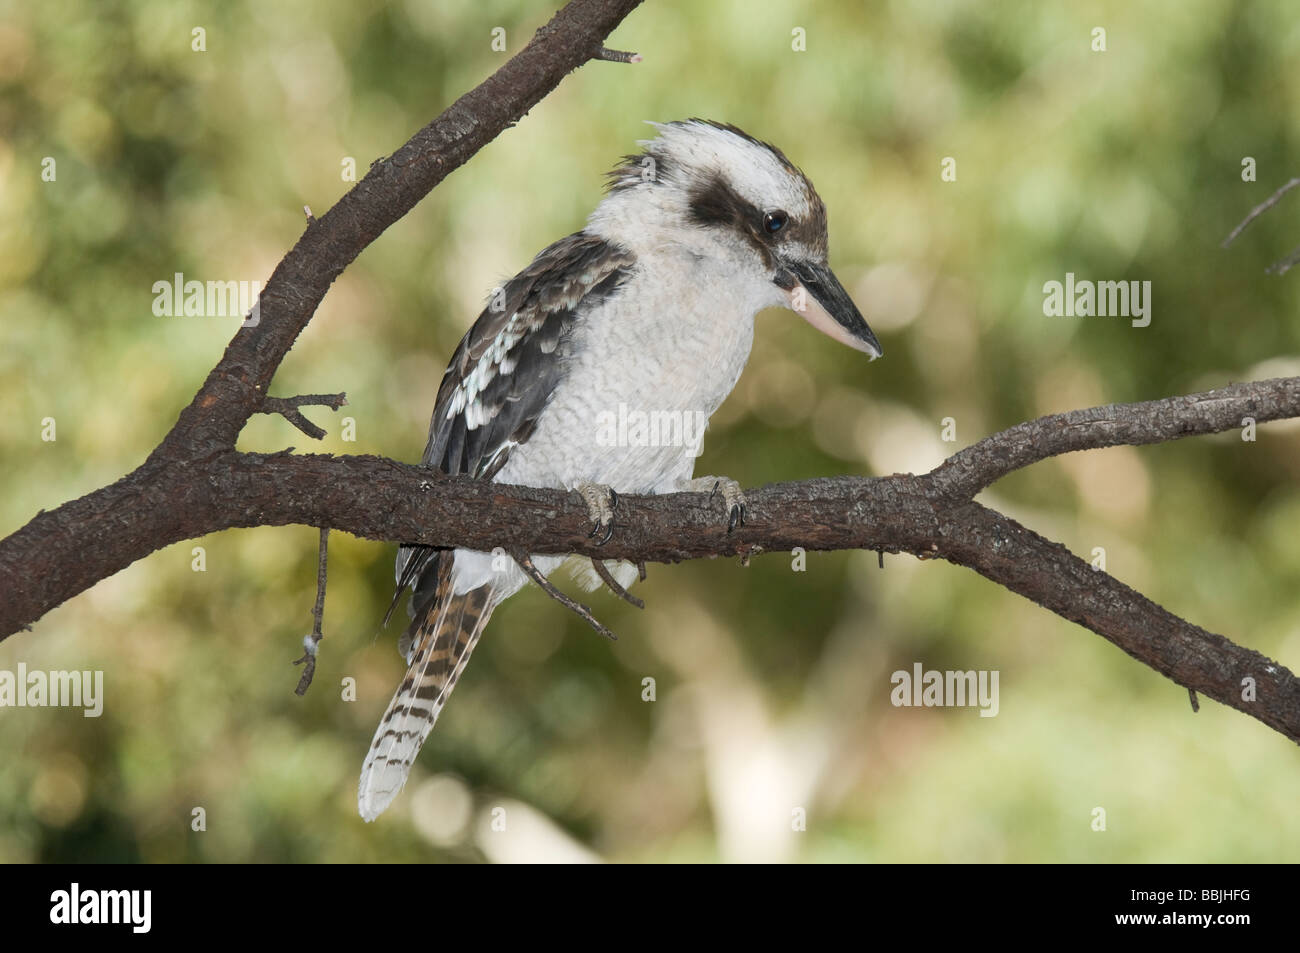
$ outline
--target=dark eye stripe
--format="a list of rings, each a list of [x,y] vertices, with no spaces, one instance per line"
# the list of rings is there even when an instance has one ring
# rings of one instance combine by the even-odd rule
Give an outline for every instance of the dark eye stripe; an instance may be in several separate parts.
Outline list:
[[[755,228],[757,222],[761,220],[761,214],[758,209],[738,195],[719,174],[694,189],[691,195],[690,215],[697,224],[708,226],[722,226],[738,229]]]
[[[767,264],[774,267],[774,253],[779,233],[780,243],[795,242],[803,245],[815,253],[825,254],[826,241],[825,232],[826,225],[824,208],[815,193],[810,193],[811,211],[806,219],[793,220],[785,210],[775,209],[765,212],[737,194],[719,173],[706,180],[695,184],[689,192],[689,216],[692,223],[699,226],[729,228],[749,242]],[[777,232],[766,227],[768,215],[782,215],[782,224]]]

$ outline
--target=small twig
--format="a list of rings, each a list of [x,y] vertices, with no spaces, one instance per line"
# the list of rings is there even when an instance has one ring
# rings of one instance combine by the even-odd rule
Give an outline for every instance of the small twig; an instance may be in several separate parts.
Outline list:
[[[602,46],[592,59],[598,60],[629,64],[642,62],[642,57],[639,53],[614,50]]]
[[[615,578],[605,565],[604,561],[593,557],[591,560],[593,567],[604,583],[614,594],[631,604],[640,609],[645,609],[644,601],[628,592]]]
[[[644,560],[637,562],[638,573],[639,581],[645,581],[647,578],[647,573],[646,564]]]
[[[1266,269],[1266,273],[1280,275],[1285,273],[1300,262],[1300,246],[1294,250],[1285,258],[1273,264]]]
[[[313,610],[314,625],[313,632],[318,638],[322,636],[323,631],[322,626],[327,573],[327,554],[329,527],[320,527],[318,566],[318,587],[317,598]]]
[[[1193,712],[1195,713],[1199,712],[1199,701],[1195,689],[1188,688],[1189,697]]]
[[[321,527],[320,534],[318,564],[317,596],[313,611],[313,632],[304,638],[303,642],[305,651],[302,657],[294,661],[295,665],[306,664],[295,691],[297,695],[304,696],[313,679],[316,665],[319,643],[323,637],[323,614],[326,585],[327,567],[328,527]]]
[[[552,598],[578,615],[600,634],[611,640],[617,640],[616,635],[593,616],[589,607],[575,601],[555,587],[536,567],[526,553],[516,552],[511,554],[522,570]]]
[[[281,415],[298,429],[314,439],[323,439],[327,432],[310,421],[297,409],[302,406],[326,406],[335,411],[347,404],[346,393],[330,394],[302,395],[286,398],[266,396],[258,413]]]
[[[885,568],[884,563],[884,550],[877,550],[878,556],[878,568],[882,570]]]
[[[1267,199],[1254,208],[1245,218],[1227,237],[1220,246],[1226,248],[1258,217],[1278,203],[1284,194],[1300,184],[1300,176],[1292,179],[1280,188]]]
[[[309,206],[305,205],[303,207],[307,222],[311,224],[315,222],[314,216]]]

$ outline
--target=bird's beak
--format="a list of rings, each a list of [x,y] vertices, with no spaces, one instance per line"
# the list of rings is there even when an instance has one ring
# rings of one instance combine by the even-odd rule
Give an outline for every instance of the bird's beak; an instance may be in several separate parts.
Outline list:
[[[827,264],[803,261],[784,262],[775,282],[789,295],[789,307],[818,329],[833,339],[870,355],[872,360],[882,356],[882,350],[874,334],[848,294]]]

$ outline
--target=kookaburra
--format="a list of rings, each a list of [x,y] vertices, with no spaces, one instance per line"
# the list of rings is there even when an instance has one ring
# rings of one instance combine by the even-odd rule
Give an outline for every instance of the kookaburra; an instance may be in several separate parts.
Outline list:
[[[577,490],[587,503],[596,532],[611,533],[617,495],[720,490],[720,514],[729,529],[744,518],[744,498],[734,480],[693,476],[697,440],[611,440],[610,416],[621,410],[707,421],[732,391],[750,354],[755,314],[768,307],[790,308],[836,340],[878,358],[881,346],[829,266],[826,208],[810,182],[778,149],[726,124],[693,119],[654,125],[658,135],[613,170],[607,193],[582,230],[550,245],[496,294],[461,341],[439,387],[423,463],[441,471],[509,484]],[[359,811],[367,821],[376,818],[395,798],[495,608],[529,581],[515,561],[465,549],[402,546],[397,558],[398,595],[409,586],[411,623],[399,646],[410,666],[375,734],[359,783]],[[631,564],[609,562],[606,567],[624,587],[638,572]],[[538,556],[533,563],[547,575],[566,557]],[[586,561],[582,583],[593,589],[601,581]]]

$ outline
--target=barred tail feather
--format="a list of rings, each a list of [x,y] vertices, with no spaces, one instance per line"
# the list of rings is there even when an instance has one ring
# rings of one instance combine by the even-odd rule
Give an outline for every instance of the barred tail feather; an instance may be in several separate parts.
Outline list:
[[[379,725],[362,770],[358,792],[359,813],[367,821],[372,821],[388,807],[405,785],[412,764],[464,668],[498,600],[492,586],[485,586],[460,594],[452,593],[448,571],[441,581],[440,590],[412,634],[412,647],[408,670]]]

